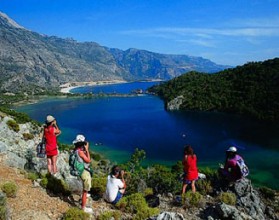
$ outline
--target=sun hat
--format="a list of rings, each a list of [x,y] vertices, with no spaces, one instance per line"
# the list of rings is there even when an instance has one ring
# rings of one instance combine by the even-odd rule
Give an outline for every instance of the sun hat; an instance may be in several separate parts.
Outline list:
[[[53,116],[49,115],[46,117],[46,122],[49,123],[53,122],[55,119]]]
[[[237,148],[233,146],[232,146],[228,148],[227,151],[228,152],[237,152]]]
[[[73,144],[75,144],[81,142],[85,142],[85,137],[83,135],[79,134],[78,136],[77,134],[75,141],[74,139]]]

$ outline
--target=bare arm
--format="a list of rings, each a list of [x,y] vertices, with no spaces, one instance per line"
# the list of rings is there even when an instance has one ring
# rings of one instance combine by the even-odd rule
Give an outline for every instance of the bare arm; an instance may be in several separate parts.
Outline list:
[[[60,135],[61,133],[61,131],[58,126],[56,122],[56,120],[55,120],[52,125],[53,125],[54,129],[55,128],[54,132],[56,136]]]
[[[124,175],[125,173],[123,169],[121,172],[121,181],[122,181],[124,185],[123,187],[125,190],[126,186],[126,183],[124,177]]]
[[[83,151],[79,151],[79,155],[83,160],[85,163],[90,163],[91,161],[90,154],[88,148],[89,150],[89,143],[87,142],[85,146],[85,152]]]

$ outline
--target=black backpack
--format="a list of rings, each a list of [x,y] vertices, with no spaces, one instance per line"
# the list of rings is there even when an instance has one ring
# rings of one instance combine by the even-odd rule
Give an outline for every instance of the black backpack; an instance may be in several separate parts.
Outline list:
[[[41,158],[45,158],[46,156],[46,152],[45,148],[46,142],[44,136],[41,141],[37,146],[36,149],[37,153],[37,157]]]

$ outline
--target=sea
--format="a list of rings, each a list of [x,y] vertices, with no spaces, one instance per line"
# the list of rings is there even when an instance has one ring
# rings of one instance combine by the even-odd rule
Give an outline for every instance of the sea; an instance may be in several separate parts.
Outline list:
[[[165,111],[164,102],[157,96],[144,93],[148,87],[161,82],[134,82],[126,83],[81,87],[70,90],[74,93],[120,94],[124,96],[100,96],[93,98],[82,98],[78,97],[64,98],[48,98],[32,104],[16,107],[17,111],[24,112],[34,119],[43,123],[47,115],[51,114],[56,118],[62,133],[59,137],[59,142],[71,144],[77,134],[83,134],[90,143],[90,148],[115,163],[125,163],[136,149],[142,149],[147,153],[143,165],[147,166],[160,163],[169,167],[182,160],[184,145],[192,146],[198,158],[198,166],[218,169],[220,163],[224,163],[226,149],[231,146],[236,146],[240,154],[245,160],[250,170],[249,177],[255,185],[279,189],[279,124],[261,121],[245,116],[215,112],[179,111]],[[136,90],[142,90],[143,94],[126,95]]]

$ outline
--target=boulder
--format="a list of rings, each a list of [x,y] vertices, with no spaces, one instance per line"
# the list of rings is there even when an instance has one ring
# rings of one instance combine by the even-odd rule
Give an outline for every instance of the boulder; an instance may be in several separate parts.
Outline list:
[[[149,218],[149,220],[184,220],[184,219],[183,215],[179,213],[169,212],[163,212],[157,216]]]
[[[265,214],[264,215],[265,211],[266,208],[260,197],[258,192],[255,190],[253,188],[250,180],[245,178],[242,178],[242,179],[238,181],[232,186],[231,190],[236,194],[237,198],[237,206],[238,206],[244,209],[246,213],[252,217],[254,219],[266,219]]]
[[[11,152],[7,152],[7,160],[6,158],[5,162],[8,166],[17,168],[22,169],[24,169],[25,165],[27,161],[25,158],[20,157],[16,154]]]
[[[1,141],[0,142],[0,153],[5,153],[7,151],[7,147],[5,143]]]
[[[252,220],[255,219],[246,214],[238,210],[236,207],[228,205],[224,203],[221,203],[216,205],[216,210],[218,214],[220,219],[224,219],[239,220]]]

